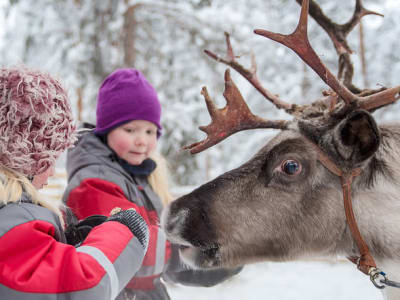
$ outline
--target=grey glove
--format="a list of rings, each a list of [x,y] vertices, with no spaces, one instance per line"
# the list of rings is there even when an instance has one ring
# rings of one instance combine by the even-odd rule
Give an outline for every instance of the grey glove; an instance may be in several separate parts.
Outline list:
[[[142,245],[146,252],[148,247],[149,239],[149,231],[148,226],[142,216],[133,209],[129,209],[127,210],[121,210],[111,215],[106,221],[116,221],[121,223],[128,227],[130,230],[139,241]]]

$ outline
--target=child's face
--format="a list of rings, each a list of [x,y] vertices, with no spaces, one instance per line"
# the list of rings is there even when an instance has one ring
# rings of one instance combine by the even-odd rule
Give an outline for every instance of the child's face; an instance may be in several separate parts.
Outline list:
[[[146,159],[147,159],[152,152],[156,148],[157,140],[157,126],[149,121],[141,120],[134,120],[117,127],[108,134],[107,141],[109,147],[114,150],[119,157],[125,160],[132,165],[139,165]]]

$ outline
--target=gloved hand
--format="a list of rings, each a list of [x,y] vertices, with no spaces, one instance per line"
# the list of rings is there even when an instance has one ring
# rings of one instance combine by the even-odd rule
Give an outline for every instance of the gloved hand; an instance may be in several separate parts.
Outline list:
[[[75,224],[71,224],[66,227],[65,233],[66,239],[68,244],[75,246],[79,246],[85,239],[89,233],[94,227],[99,225],[106,221],[108,217],[101,215],[92,215],[82,220]]]
[[[105,221],[116,221],[126,225],[142,245],[146,252],[148,247],[149,239],[149,231],[148,226],[146,222],[141,215],[132,208],[126,210],[122,210],[119,208],[114,208],[111,213],[111,216]]]

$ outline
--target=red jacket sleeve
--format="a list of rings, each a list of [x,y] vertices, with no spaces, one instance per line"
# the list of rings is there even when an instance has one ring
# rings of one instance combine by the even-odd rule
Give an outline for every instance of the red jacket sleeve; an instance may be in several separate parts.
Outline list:
[[[123,191],[117,184],[104,180],[96,178],[90,178],[82,181],[80,185],[70,191],[67,201],[67,206],[72,209],[73,212],[79,220],[83,219],[89,216],[97,214],[102,215],[109,216],[112,209],[116,207],[119,207],[123,209],[134,208],[143,216],[148,224],[147,214],[142,206],[140,207],[126,198]]]
[[[102,255],[103,261],[107,262],[109,267],[115,264],[115,262],[123,257],[137,261],[130,266],[134,270],[129,270],[128,274],[117,265],[111,267],[114,271],[121,283],[126,283],[140,266],[144,255],[139,243],[127,227],[117,222],[106,222],[92,230],[82,245],[77,248],[57,241],[54,237],[55,228],[53,224],[42,220],[32,220],[16,226],[0,237],[0,283],[19,292],[30,293],[75,293],[67,299],[79,299],[79,292],[97,288],[101,280],[109,280],[105,275],[109,271],[97,256],[86,250],[94,250]],[[111,295],[100,295],[93,291],[93,296],[97,299],[106,299]]]
[[[143,207],[138,206],[137,204],[127,199],[122,189],[117,184],[98,178],[89,178],[82,181],[80,185],[70,191],[67,200],[67,206],[70,207],[79,220],[95,214],[109,215],[110,211],[115,207],[120,207],[123,209],[134,208],[142,215],[149,227],[150,238],[147,252],[143,261],[143,266],[153,266],[156,264],[157,250],[157,241],[159,238],[160,230],[158,224],[158,218],[155,211],[148,211]],[[170,256],[170,247],[169,242],[166,242],[165,257],[166,262]],[[138,283],[141,288],[145,284]]]

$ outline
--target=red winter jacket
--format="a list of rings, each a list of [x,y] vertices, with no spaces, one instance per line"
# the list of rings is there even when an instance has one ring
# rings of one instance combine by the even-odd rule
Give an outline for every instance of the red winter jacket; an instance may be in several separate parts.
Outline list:
[[[144,249],[138,240],[125,225],[118,222],[106,222],[94,228],[80,246],[76,248],[65,243],[65,237],[58,216],[46,208],[25,201],[20,203],[10,203],[0,208],[0,295],[2,300],[47,299],[67,300],[104,299],[114,299],[140,267],[144,256]]]
[[[137,300],[142,300],[146,299],[157,300],[169,299],[165,286],[160,280],[161,276],[167,280],[190,285],[209,286],[214,285],[237,273],[239,269],[231,270],[194,271],[180,263],[177,246],[173,246],[167,241],[163,232],[159,227],[159,217],[163,207],[161,201],[152,189],[147,180],[147,175],[140,175],[122,166],[121,162],[102,140],[91,132],[86,132],[79,140],[76,146],[68,151],[67,165],[68,179],[68,185],[63,198],[64,203],[69,207],[78,219],[83,219],[91,215],[100,214],[108,216],[114,207],[129,208],[135,208],[144,218],[149,225],[150,231],[150,238],[148,250],[141,267],[127,286],[129,294]],[[123,299],[121,295],[118,299]]]
[[[70,191],[67,200],[67,205],[73,212],[79,220],[83,219],[95,214],[108,216],[113,208],[118,207],[124,209],[133,208],[141,214],[149,226],[150,234],[149,246],[140,270],[127,286],[132,289],[150,290],[154,288],[153,280],[160,276],[170,256],[170,244],[165,238],[163,232],[159,230],[159,220],[156,210],[147,210],[145,206],[140,206],[128,200],[119,186],[111,182],[97,178],[88,178],[83,180],[80,185]]]

